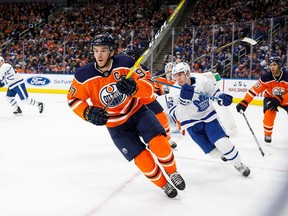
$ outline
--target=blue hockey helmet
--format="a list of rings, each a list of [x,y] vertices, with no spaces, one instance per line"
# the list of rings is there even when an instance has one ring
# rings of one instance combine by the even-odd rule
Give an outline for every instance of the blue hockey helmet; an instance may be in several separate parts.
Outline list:
[[[115,50],[116,52],[117,46],[114,40],[114,37],[108,33],[103,33],[105,34],[102,34],[95,36],[94,41],[93,39],[92,47],[97,46],[108,46],[110,50]]]
[[[276,63],[281,67],[282,65],[282,59],[278,56],[272,56],[271,58],[270,56],[269,62],[269,66],[270,64],[275,62]]]

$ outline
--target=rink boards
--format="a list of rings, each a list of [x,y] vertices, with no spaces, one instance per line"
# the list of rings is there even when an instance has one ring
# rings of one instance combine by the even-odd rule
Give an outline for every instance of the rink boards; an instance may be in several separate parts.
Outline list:
[[[71,84],[74,75],[52,74],[21,74],[25,80],[26,87],[28,92],[39,93],[66,94]],[[227,93],[233,96],[233,103],[237,103],[242,100],[247,90],[255,84],[257,80],[253,79],[254,80],[248,79],[223,79],[219,81],[219,86],[223,92]],[[262,101],[263,97],[261,95],[255,97],[251,104],[262,105]],[[0,88],[0,91],[5,91],[8,89],[4,87],[5,88]]]

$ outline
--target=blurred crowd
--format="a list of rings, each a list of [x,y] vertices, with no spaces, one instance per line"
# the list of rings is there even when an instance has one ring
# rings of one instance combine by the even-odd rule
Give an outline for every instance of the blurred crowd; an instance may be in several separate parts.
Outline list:
[[[128,48],[134,50],[137,57],[144,51],[153,36],[166,20],[171,12],[164,0],[140,0],[113,0],[90,0],[88,4],[75,7],[63,8],[59,11],[51,11],[57,3],[34,1],[28,3],[6,3],[0,5],[0,9],[6,13],[0,13],[0,42],[1,48],[0,53],[7,61],[15,66],[18,72],[31,73],[49,73],[70,74],[75,72],[81,66],[92,60],[91,49],[91,44],[95,35],[104,32],[110,32],[116,38],[119,53]],[[260,0],[256,1],[246,0],[239,1],[227,0],[210,0],[208,1],[196,1],[184,26],[177,32],[173,50],[164,57],[163,63],[180,59],[189,63],[195,72],[204,72],[210,70],[217,70],[224,77],[257,78],[268,69],[267,60],[270,55],[280,55],[284,63],[288,62],[286,57],[287,47],[287,11],[288,5],[287,1]],[[195,62],[194,59],[204,54],[208,54],[213,50],[239,38],[246,37],[252,37],[251,26],[252,21],[255,25],[253,36],[258,42],[251,51],[249,44],[236,43],[233,50],[229,47],[213,54],[204,57]],[[274,17],[274,25],[279,24],[280,28],[273,33],[272,42],[269,35],[270,18]],[[233,22],[235,26],[234,37],[232,39],[231,28]],[[28,30],[28,35],[20,38],[21,32]],[[43,23],[40,28],[36,28],[35,23]],[[231,59],[233,59],[233,66],[231,67]],[[6,45],[8,41],[12,42]]]
[[[3,57],[8,61],[16,66],[18,71],[23,71],[27,73],[73,73],[84,64],[91,60],[91,44],[95,35],[105,32],[108,32],[114,35],[118,45],[118,53],[128,47],[133,49],[137,49],[137,53],[141,53],[147,46],[152,37],[151,32],[158,30],[168,17],[168,9],[161,7],[164,1],[148,0],[139,1],[135,0],[124,1],[118,0],[110,1],[112,0],[91,0],[88,4],[80,7],[70,8],[65,8],[50,17],[53,17],[42,25],[40,30],[35,29],[26,37],[19,40],[15,36],[12,44],[5,49],[1,50]],[[16,3],[9,3],[4,7],[11,8],[7,10],[13,10],[18,7]],[[1,36],[2,42],[11,38],[9,34]],[[31,4],[27,4],[27,7],[33,7],[25,10],[33,11],[38,9]],[[44,19],[45,15],[39,12],[39,18]],[[44,3],[38,3],[39,5],[43,6]],[[27,21],[22,24],[27,26]],[[2,28],[8,28],[7,25]],[[23,6],[20,3],[19,7]],[[11,13],[12,18],[14,13]]]
[[[32,1],[28,3],[26,2],[16,2],[10,1],[12,2],[2,3],[0,5],[0,24],[1,22],[0,29],[0,45],[11,39],[15,39],[15,40],[19,39],[19,35],[24,31],[30,27],[35,23],[46,20],[47,22],[50,11],[54,6],[54,4],[45,2]]]
[[[283,60],[283,65],[287,66],[288,57],[286,57],[288,40],[288,1],[283,1],[261,0],[257,1],[245,0],[240,1],[226,0],[210,0],[208,1],[197,1],[195,5],[191,8],[191,13],[176,38],[173,51],[168,53],[164,58],[164,64],[172,60],[179,59],[188,62],[194,72],[204,72],[212,69],[220,73],[222,77],[245,78],[257,78],[269,69],[267,62],[269,56],[280,56]],[[228,43],[245,37],[249,37],[255,39],[258,43],[250,49],[250,44],[240,43],[235,43],[232,51],[232,45],[218,52],[216,52],[212,55],[208,55],[196,61],[193,60],[204,54],[208,54],[212,51]],[[271,25],[271,18],[273,18],[273,27],[276,27],[271,38],[270,36],[269,29]],[[254,25],[252,36],[252,25]],[[231,59],[233,67],[231,67]]]

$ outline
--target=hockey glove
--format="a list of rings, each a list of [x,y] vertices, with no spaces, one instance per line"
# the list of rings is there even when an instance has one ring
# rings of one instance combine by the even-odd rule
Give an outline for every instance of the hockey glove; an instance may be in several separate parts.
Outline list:
[[[233,97],[230,95],[225,93],[221,93],[218,97],[220,100],[217,101],[220,106],[225,105],[223,106],[228,106],[232,103]]]
[[[85,108],[84,113],[84,119],[93,124],[98,125],[105,125],[107,122],[109,118],[109,117],[108,113],[101,108],[99,107],[89,106]]]
[[[184,99],[185,100],[189,100],[191,101],[194,94],[194,92],[195,86],[192,86],[186,83],[182,86],[180,94],[180,98]]]
[[[242,100],[236,107],[237,111],[239,112],[243,111],[241,112],[245,112],[246,109],[248,105],[248,102],[246,100]]]
[[[130,97],[134,95],[137,91],[137,85],[134,79],[133,78],[129,78],[127,79],[126,80],[125,75],[123,75],[121,76],[119,81],[117,81],[116,86],[119,92],[123,94],[125,94]]]
[[[270,98],[270,99],[267,103],[267,109],[271,110],[272,111],[278,111],[277,107],[278,107],[283,100],[284,99],[280,96],[275,96],[274,98]]]

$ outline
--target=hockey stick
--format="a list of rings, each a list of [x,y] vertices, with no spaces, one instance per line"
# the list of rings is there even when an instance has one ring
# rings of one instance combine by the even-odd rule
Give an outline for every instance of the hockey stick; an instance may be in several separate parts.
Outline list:
[[[153,76],[152,79],[155,79],[163,76],[172,72],[173,71],[167,71],[165,72],[160,74],[156,76]]]
[[[254,39],[246,37],[239,39],[231,42],[220,47],[216,49],[211,51],[210,53],[204,54],[194,59],[193,62],[194,62],[204,57],[211,55],[216,52],[218,52],[227,47],[235,43],[242,41],[250,44],[253,45],[257,44],[257,40],[256,42]]]
[[[264,157],[265,154],[262,149],[258,141],[258,140],[255,135],[248,121],[246,116],[243,111],[241,112],[240,112],[243,116],[251,132],[253,136],[260,151],[262,156]]]
[[[258,44],[256,43],[258,42],[253,39],[246,37],[245,38],[236,40],[236,41],[231,42],[210,52],[211,53],[204,54],[200,56],[193,60],[194,62],[208,55],[210,55],[223,49],[237,42],[244,41],[242,42],[246,42],[252,45]],[[155,79],[164,75],[168,74],[173,71],[168,71],[166,72],[165,72],[159,75],[153,77],[151,78]]]
[[[131,77],[137,67],[139,67],[143,59],[145,58],[149,51],[151,47],[151,45],[138,59],[129,71],[125,78],[127,79]]]
[[[146,50],[138,59],[130,69],[125,78],[127,79],[131,77],[137,67],[139,67],[143,59],[146,57],[149,52],[149,51],[152,46],[152,43]],[[108,111],[107,110],[110,106],[118,93],[119,93],[117,89],[113,94],[112,92],[111,98],[108,102],[104,109],[104,111]]]
[[[222,101],[222,99],[217,97],[211,96],[206,95],[208,94],[199,93],[201,92],[194,91],[194,93],[207,97],[213,100]],[[174,88],[181,89],[181,87],[172,85],[164,82],[158,81],[153,79],[153,83],[154,82],[164,85]]]

